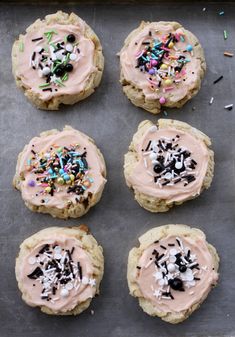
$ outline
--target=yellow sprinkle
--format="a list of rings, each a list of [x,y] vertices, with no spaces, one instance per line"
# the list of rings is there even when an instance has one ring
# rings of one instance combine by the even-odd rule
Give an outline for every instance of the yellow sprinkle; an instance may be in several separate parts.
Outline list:
[[[52,188],[48,186],[48,187],[45,188],[45,192],[50,193],[51,189]]]
[[[73,174],[70,174],[70,177],[71,181],[74,181],[75,177]]]
[[[170,79],[166,79],[168,80],[165,80],[165,84],[168,86],[172,84],[174,82]]]
[[[169,69],[168,68],[168,66],[167,65],[163,63],[160,68],[163,70]]]
[[[64,179],[61,177],[60,176],[57,180],[57,183],[61,185],[65,184],[64,183]]]

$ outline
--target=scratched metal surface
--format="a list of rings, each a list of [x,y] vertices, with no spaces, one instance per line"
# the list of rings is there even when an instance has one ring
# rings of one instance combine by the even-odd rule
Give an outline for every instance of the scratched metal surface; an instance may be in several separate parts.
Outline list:
[[[235,121],[235,111],[224,111],[224,105],[234,102],[234,86],[235,58],[224,58],[223,50],[235,50],[234,4],[200,2],[189,4],[160,2],[153,5],[52,5],[47,5],[44,1],[44,5],[9,5],[2,3],[0,9],[0,124],[1,128],[0,137],[0,271],[1,275],[0,290],[0,337],[64,336],[75,337],[103,337],[182,336],[235,336],[235,261],[234,257],[235,219],[234,141]],[[207,133],[212,138],[216,162],[215,177],[211,188],[197,199],[175,208],[164,214],[152,214],[139,207],[132,194],[125,185],[122,168],[123,156],[140,121],[148,118],[154,121],[158,118],[132,105],[123,94],[119,82],[119,66],[116,54],[120,49],[126,35],[143,20],[177,20],[198,36],[204,48],[208,67],[200,93],[180,110],[168,111],[168,116],[187,122]],[[87,21],[100,37],[103,46],[106,63],[102,82],[97,92],[83,102],[56,112],[37,111],[16,87],[11,74],[11,46],[18,34],[37,18],[59,10],[74,11]],[[216,246],[221,257],[221,274],[219,286],[213,291],[201,308],[182,324],[173,326],[146,315],[139,307],[136,299],[129,296],[126,280],[126,267],[128,252],[137,241],[137,237],[152,227],[169,223],[180,223],[191,224],[204,230],[210,242]],[[93,137],[105,156],[108,172],[108,181],[101,202],[82,219],[65,221],[54,219],[48,215],[32,213],[24,205],[19,192],[13,190],[11,183],[14,173],[17,155],[30,139],[44,130],[52,128],[62,128],[67,123],[85,132]],[[91,307],[96,313],[92,316],[89,309],[79,317],[50,317],[24,304],[20,297],[14,275],[14,263],[20,242],[33,233],[50,225],[67,226],[74,225],[87,222],[98,241],[104,246],[105,260],[105,274],[101,289],[101,296],[93,300]],[[223,73],[224,79],[215,86],[211,83]],[[224,28],[228,30],[228,39],[224,42],[223,35]],[[213,95],[214,101],[212,107],[207,103]],[[222,9],[226,12],[221,18],[217,12]],[[203,7],[207,8],[205,12],[201,11]]]

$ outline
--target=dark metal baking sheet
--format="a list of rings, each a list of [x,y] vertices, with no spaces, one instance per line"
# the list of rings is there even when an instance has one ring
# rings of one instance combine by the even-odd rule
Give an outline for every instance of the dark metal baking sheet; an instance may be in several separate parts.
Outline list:
[[[222,55],[225,50],[235,51],[235,28],[234,23],[235,7],[233,3],[183,2],[158,2],[146,5],[64,5],[48,4],[44,1],[42,5],[19,4],[0,4],[0,11],[0,162],[0,315],[0,337],[32,337],[37,336],[58,337],[120,337],[222,336],[235,336],[235,261],[234,257],[235,221],[235,151],[234,142],[235,120],[235,109],[231,111],[224,110],[224,105],[234,103],[234,88],[235,58],[227,58]],[[212,186],[197,199],[175,208],[164,214],[152,214],[144,210],[134,201],[132,192],[125,185],[123,174],[123,156],[140,121],[148,118],[154,121],[165,115],[154,116],[133,106],[123,94],[119,82],[119,62],[115,55],[120,49],[127,34],[143,20],[177,20],[198,36],[204,48],[208,67],[202,88],[198,95],[184,106],[182,110],[168,110],[168,116],[187,122],[207,133],[212,138],[216,164],[215,175]],[[182,324],[174,326],[148,316],[139,308],[137,300],[129,296],[126,278],[126,267],[128,252],[137,241],[137,237],[152,227],[169,223],[180,223],[191,224],[204,230],[210,242],[216,246],[221,257],[220,280],[219,285],[210,295],[201,308]],[[16,37],[34,20],[59,9],[75,12],[87,21],[99,36],[103,45],[105,60],[105,68],[102,82],[96,93],[81,103],[70,107],[65,107],[57,112],[40,111],[33,107],[16,87],[11,72],[11,46]],[[55,128],[62,128],[65,124],[69,124],[93,137],[105,156],[108,172],[108,181],[101,202],[80,220],[58,220],[47,215],[32,213],[24,205],[19,192],[13,190],[11,183],[14,174],[17,155],[31,138],[44,130]],[[104,246],[105,262],[105,274],[101,288],[101,295],[93,301],[89,310],[78,317],[51,317],[25,305],[20,297],[15,279],[14,270],[15,257],[20,243],[23,239],[37,231],[50,225],[67,226],[74,225],[87,222],[98,241]],[[212,81],[223,74],[225,78],[214,86]],[[224,41],[223,32],[225,28],[228,33],[228,40]],[[209,105],[210,96],[214,96],[214,103]],[[225,12],[224,16],[217,15],[220,10]],[[94,316],[89,312],[94,309]]]

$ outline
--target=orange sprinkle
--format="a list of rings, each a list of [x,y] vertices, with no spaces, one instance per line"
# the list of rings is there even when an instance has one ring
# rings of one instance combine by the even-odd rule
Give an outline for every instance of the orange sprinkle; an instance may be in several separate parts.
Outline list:
[[[225,51],[224,54],[224,56],[231,57],[235,56],[234,55],[233,53]]]

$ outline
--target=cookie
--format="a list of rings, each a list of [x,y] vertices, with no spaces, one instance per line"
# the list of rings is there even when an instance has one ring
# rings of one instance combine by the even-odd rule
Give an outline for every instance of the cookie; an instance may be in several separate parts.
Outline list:
[[[156,125],[147,120],[140,123],[138,130],[134,135],[127,154],[125,155],[124,166],[124,174],[128,187],[134,190],[135,198],[140,205],[151,212],[163,212],[167,211],[174,205],[179,205],[188,200],[195,198],[200,195],[203,190],[209,188],[212,182],[214,167],[214,153],[210,148],[211,142],[208,136],[187,124],[179,121],[168,119],[159,119]]]
[[[55,129],[41,133],[39,137],[34,138],[24,147],[23,151],[19,154],[16,169],[16,173],[13,182],[14,187],[21,191],[22,197],[27,207],[35,212],[48,213],[55,217],[67,219],[69,217],[77,218],[84,214],[100,200],[106,181],[106,169],[104,159],[100,151],[91,138],[69,126],[65,126],[62,132]]]
[[[146,110],[154,114],[160,113],[162,107],[180,108],[189,100],[198,93],[206,69],[206,65],[203,50],[197,38],[189,31],[185,29],[178,22],[141,22],[140,26],[129,34],[125,41],[124,45],[120,52],[120,56],[121,76],[120,81],[123,87],[123,91],[133,104]]]
[[[51,227],[42,230],[26,239],[20,246],[19,254],[16,260],[15,272],[19,288],[22,294],[22,299],[30,306],[40,308],[42,312],[53,315],[78,315],[89,307],[93,297],[99,293],[99,287],[103,276],[104,264],[103,251],[93,236],[88,232],[88,228],[84,225],[69,228]]]
[[[12,65],[13,73],[17,86],[23,90],[27,98],[40,109],[51,110],[55,110],[59,109],[60,104],[70,105],[82,100],[91,95],[99,84],[101,80],[104,65],[104,61],[101,44],[98,38],[92,29],[79,17],[73,13],[69,14],[58,11],[56,14],[48,15],[42,20],[38,19],[26,29],[26,33],[18,38],[13,45],[12,54]]]
[[[206,298],[212,288],[217,284],[218,278],[219,257],[214,247],[206,242],[206,236],[201,230],[184,225],[166,225],[151,229],[139,238],[140,247],[131,249],[129,254],[127,275],[129,288],[131,295],[138,298],[140,306],[148,315],[160,317],[164,321],[175,324],[183,321],[189,317],[202,303]]]

